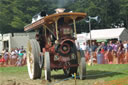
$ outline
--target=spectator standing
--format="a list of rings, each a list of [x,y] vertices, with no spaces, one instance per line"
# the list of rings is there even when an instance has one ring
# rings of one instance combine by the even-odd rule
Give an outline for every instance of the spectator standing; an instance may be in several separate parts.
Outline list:
[[[119,45],[118,43],[118,49],[117,53],[118,59],[118,64],[123,64],[124,62],[124,56],[123,47],[124,49],[122,42],[123,41],[118,41]]]
[[[104,59],[103,56],[103,48],[101,47],[103,47],[101,43],[98,43],[98,47],[96,52],[97,56],[97,63],[99,64],[103,64]]]
[[[23,53],[23,52],[22,50],[19,54],[16,64],[18,66],[22,66]]]
[[[19,49],[17,48],[15,48],[15,52],[18,57],[19,54]]]
[[[109,62],[108,56],[109,50],[108,51],[109,44],[107,42],[107,50],[104,55],[105,64],[108,64]]]
[[[92,42],[91,48],[93,59],[95,62],[96,63],[97,58],[96,57],[96,53],[97,45],[94,43],[96,42]]]
[[[114,45],[112,53],[113,57],[113,64],[118,64],[118,58],[117,54],[119,42],[117,41]]]
[[[97,48],[97,44],[96,46],[95,42],[92,42],[92,47],[91,45],[92,52],[95,52]]]
[[[123,42],[124,52],[124,62],[127,62],[127,42],[125,41]]]
[[[86,44],[85,57],[86,61],[88,62],[90,58],[90,51],[89,44],[87,42]]]
[[[3,56],[4,55],[0,55],[0,66],[3,66],[5,62],[5,60]]]
[[[15,51],[14,48],[11,52],[11,65],[15,65],[17,60],[17,56]]]
[[[113,49],[115,45],[114,45],[112,41],[109,41],[109,44],[112,48]]]
[[[26,63],[27,56],[25,51],[23,51],[23,56],[22,65],[25,65]]]
[[[114,61],[113,57],[112,53],[113,55],[113,49],[114,45],[111,40],[108,44],[107,49],[108,62],[109,64],[113,64],[113,59]]]
[[[104,61],[102,61],[104,65],[105,61],[105,57],[104,56],[107,51],[107,45],[106,47],[105,42],[102,42],[101,45],[101,54],[103,55],[103,59],[102,60]]]
[[[10,55],[8,51],[8,49],[7,48],[4,54],[4,58],[5,60],[7,66],[9,61]]]
[[[86,43],[84,41],[82,49],[84,52],[85,54],[86,47]]]

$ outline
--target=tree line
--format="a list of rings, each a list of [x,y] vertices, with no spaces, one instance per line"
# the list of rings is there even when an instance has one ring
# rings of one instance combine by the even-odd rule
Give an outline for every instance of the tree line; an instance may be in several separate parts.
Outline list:
[[[94,20],[91,21],[92,27],[92,29],[99,29],[112,28],[123,27],[128,28],[128,0],[0,0],[0,33],[17,32],[23,32],[24,30],[24,26],[30,23],[31,23],[32,18],[33,16],[41,11],[46,11],[47,14],[51,14],[56,12],[54,10],[59,7],[62,7],[66,9],[66,11],[81,12],[87,13],[88,16],[93,16],[91,17],[99,16],[99,17],[101,21],[99,22],[98,22]],[[77,23],[77,27],[78,27],[77,31],[78,33],[83,32],[89,32],[88,25],[88,23],[84,20],[82,21]],[[86,19],[88,19],[87,17]]]

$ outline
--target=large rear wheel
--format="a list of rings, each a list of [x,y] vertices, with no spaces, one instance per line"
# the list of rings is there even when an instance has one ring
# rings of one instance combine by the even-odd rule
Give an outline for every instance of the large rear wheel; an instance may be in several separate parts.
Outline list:
[[[32,39],[28,41],[27,50],[27,66],[30,79],[36,79],[41,77],[41,74],[42,70],[39,66],[39,62],[40,50],[39,43],[34,39]]]
[[[49,80],[50,82],[51,78],[51,74],[50,63],[50,56],[49,52],[45,52],[45,65],[44,63],[45,67],[45,80]]]

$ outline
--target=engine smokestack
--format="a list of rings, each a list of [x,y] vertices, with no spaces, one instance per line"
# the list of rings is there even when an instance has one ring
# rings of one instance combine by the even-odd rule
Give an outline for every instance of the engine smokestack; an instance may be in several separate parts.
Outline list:
[[[65,10],[65,8],[59,8],[55,9],[56,13],[63,13]]]

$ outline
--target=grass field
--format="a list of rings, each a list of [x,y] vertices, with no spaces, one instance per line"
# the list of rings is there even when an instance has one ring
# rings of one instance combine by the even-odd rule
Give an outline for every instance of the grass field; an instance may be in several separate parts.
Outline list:
[[[77,79],[76,81],[77,85],[128,85],[128,66],[127,64],[123,64],[115,65],[105,64],[107,65],[99,65],[87,66],[87,75],[85,80],[81,80]],[[70,78],[67,80],[64,79],[68,79],[63,75],[63,71],[62,70],[56,71],[52,71],[52,81],[50,82],[46,82],[44,79],[44,71],[42,71],[42,78],[40,79],[34,80],[30,80],[27,72],[27,67],[25,66],[23,67],[0,67],[0,85],[75,85],[75,83],[74,79]]]

